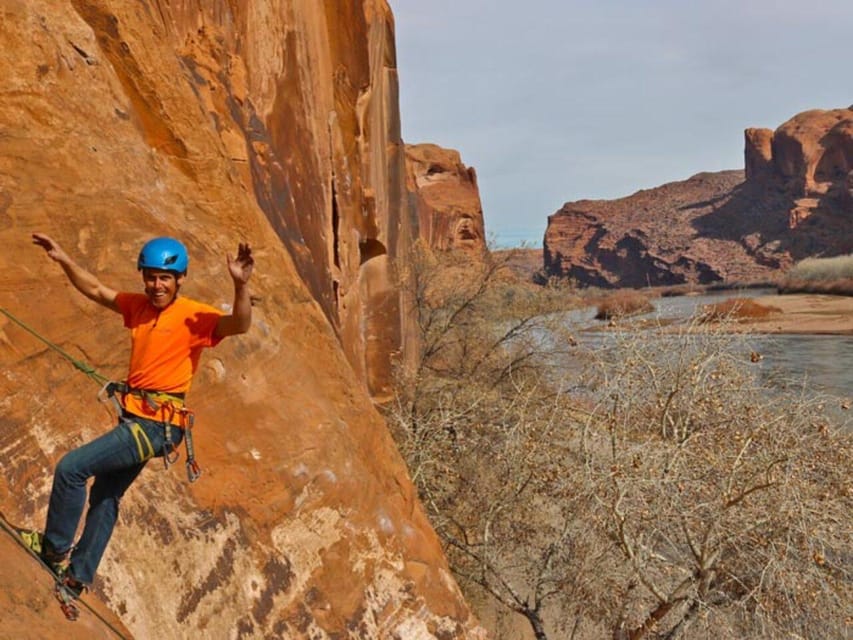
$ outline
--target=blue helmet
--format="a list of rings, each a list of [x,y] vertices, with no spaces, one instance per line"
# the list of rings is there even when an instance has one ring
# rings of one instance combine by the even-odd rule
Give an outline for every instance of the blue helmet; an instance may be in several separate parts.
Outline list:
[[[158,237],[147,242],[142,248],[139,255],[137,265],[138,271],[145,268],[171,271],[180,274],[186,273],[188,266],[188,254],[184,245],[176,239],[168,237]]]

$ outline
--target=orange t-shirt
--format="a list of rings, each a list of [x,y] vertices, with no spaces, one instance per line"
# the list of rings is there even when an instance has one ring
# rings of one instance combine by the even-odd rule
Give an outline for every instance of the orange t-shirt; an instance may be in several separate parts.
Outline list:
[[[223,339],[214,335],[215,328],[223,313],[213,307],[179,296],[165,309],[159,310],[152,306],[144,294],[128,293],[118,293],[116,303],[123,316],[125,326],[131,330],[131,353],[127,384],[133,388],[159,391],[166,393],[186,393],[190,388],[192,377],[197,369],[202,348],[215,346]],[[179,418],[166,408],[152,410],[143,398],[128,393],[124,399],[125,410],[136,415],[159,421],[167,420],[179,424]]]

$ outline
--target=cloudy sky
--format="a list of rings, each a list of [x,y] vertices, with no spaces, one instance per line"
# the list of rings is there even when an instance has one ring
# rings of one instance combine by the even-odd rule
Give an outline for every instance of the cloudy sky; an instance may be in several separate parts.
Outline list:
[[[395,16],[403,138],[410,143],[431,142],[460,151],[464,163],[477,169],[487,231],[504,247],[526,241],[540,247],[548,217],[566,202],[586,198],[615,198],[701,172],[743,168],[743,130],[748,127],[775,128],[797,113],[814,108],[839,108],[853,105],[853,0],[703,0],[695,3],[680,0],[410,0],[389,0]]]

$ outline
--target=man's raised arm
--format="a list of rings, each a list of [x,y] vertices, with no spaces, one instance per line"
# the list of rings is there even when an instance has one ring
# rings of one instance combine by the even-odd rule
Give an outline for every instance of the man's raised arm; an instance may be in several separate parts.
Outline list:
[[[42,233],[32,233],[33,243],[43,248],[51,259],[60,264],[72,285],[87,298],[103,306],[116,312],[120,311],[116,303],[117,292],[101,283],[95,276],[80,266],[70,258],[55,240]]]
[[[230,254],[227,256],[228,268],[234,284],[234,302],[231,314],[220,318],[216,326],[215,335],[222,337],[245,333],[251,325],[252,311],[248,282],[251,276],[254,263],[250,246],[243,243],[239,244],[237,257],[233,260]]]

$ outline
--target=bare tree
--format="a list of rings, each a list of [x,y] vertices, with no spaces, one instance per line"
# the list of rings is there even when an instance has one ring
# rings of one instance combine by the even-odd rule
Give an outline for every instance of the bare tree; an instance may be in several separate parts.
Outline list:
[[[584,428],[584,464],[598,502],[591,519],[602,539],[612,540],[610,568],[624,571],[624,591],[617,616],[609,618],[614,638],[683,637],[689,627],[700,622],[708,636],[755,637],[843,637],[853,601],[849,542],[853,533],[850,483],[846,469],[851,451],[850,433],[833,429],[817,397],[769,390],[761,385],[741,339],[690,326],[678,335],[661,332],[618,336],[606,359],[598,368],[597,395],[600,400]]]
[[[537,301],[532,290],[506,283],[505,260],[486,259],[473,264],[468,258],[452,254],[435,255],[420,246],[402,279],[417,307],[422,355],[415,370],[401,372],[398,404],[388,409],[397,438],[437,530],[444,540],[455,572],[464,582],[476,584],[498,602],[527,618],[537,638],[547,638],[543,616],[545,605],[574,586],[565,557],[575,554],[572,510],[575,497],[564,492],[568,485],[557,481],[561,472],[556,453],[567,425],[559,390],[542,379],[554,371],[546,364],[555,357],[554,338],[562,333],[542,311],[554,309],[554,300]]]

